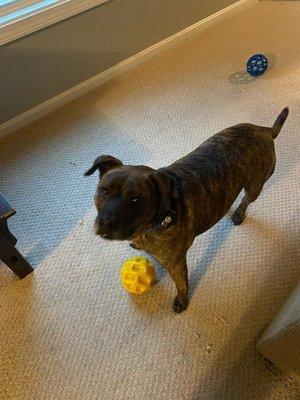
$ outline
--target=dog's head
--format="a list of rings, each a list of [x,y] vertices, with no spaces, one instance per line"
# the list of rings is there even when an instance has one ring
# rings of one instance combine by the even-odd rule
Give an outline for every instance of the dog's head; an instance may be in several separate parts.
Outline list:
[[[95,232],[104,238],[112,240],[129,240],[149,230],[153,224],[157,223],[160,216],[164,214],[164,210],[169,210],[173,191],[174,191],[174,183],[172,177],[161,171],[157,171],[145,166],[125,166],[120,160],[108,155],[102,155],[95,160],[92,166],[84,175],[90,175],[98,170],[100,174],[98,184],[94,198],[95,203],[98,213],[95,223]]]

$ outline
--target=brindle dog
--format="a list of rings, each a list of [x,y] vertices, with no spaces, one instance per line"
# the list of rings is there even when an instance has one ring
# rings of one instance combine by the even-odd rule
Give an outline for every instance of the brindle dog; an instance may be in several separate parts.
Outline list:
[[[121,161],[111,156],[103,155],[97,158],[92,166],[84,175],[90,175],[99,169],[100,177],[95,196],[95,203],[98,213],[95,223],[95,232],[107,240],[130,240],[135,248],[141,249],[152,255],[167,269],[177,288],[177,295],[173,302],[173,311],[183,312],[188,307],[188,279],[186,255],[196,236],[206,231],[218,222],[228,211],[243,188],[244,197],[232,216],[233,224],[238,225],[243,222],[246,210],[250,203],[256,200],[262,190],[265,183],[274,172],[276,159],[274,145],[274,140],[279,133],[288,115],[288,108],[285,108],[277,118],[272,128],[256,126],[249,124],[241,124],[230,127],[214,135],[191,153],[169,166],[155,170],[146,166],[124,166]]]

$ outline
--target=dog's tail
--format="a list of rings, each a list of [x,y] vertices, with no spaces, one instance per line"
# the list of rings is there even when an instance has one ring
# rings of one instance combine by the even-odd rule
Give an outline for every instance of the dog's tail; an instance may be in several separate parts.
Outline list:
[[[277,118],[272,128],[272,134],[271,134],[274,140],[277,137],[284,123],[288,116],[289,112],[289,108],[287,107],[283,109]]]

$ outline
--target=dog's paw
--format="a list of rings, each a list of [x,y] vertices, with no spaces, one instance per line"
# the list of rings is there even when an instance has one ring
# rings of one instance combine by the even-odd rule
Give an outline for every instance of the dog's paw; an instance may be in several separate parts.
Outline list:
[[[243,222],[245,218],[245,214],[241,214],[241,213],[236,211],[236,213],[235,211],[231,218],[233,222],[235,225],[239,225]]]
[[[175,313],[180,313],[187,309],[188,305],[188,298],[186,297],[182,297],[176,296],[172,304],[172,308]]]
[[[129,245],[134,249],[139,250],[141,249],[135,244],[136,243],[130,242],[130,243]]]

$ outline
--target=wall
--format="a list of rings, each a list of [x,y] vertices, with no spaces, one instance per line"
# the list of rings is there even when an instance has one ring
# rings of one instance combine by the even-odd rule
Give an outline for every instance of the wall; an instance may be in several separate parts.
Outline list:
[[[111,0],[109,2],[11,43],[0,47],[0,124],[68,89],[105,70],[123,60],[224,8],[236,1],[230,0]]]

